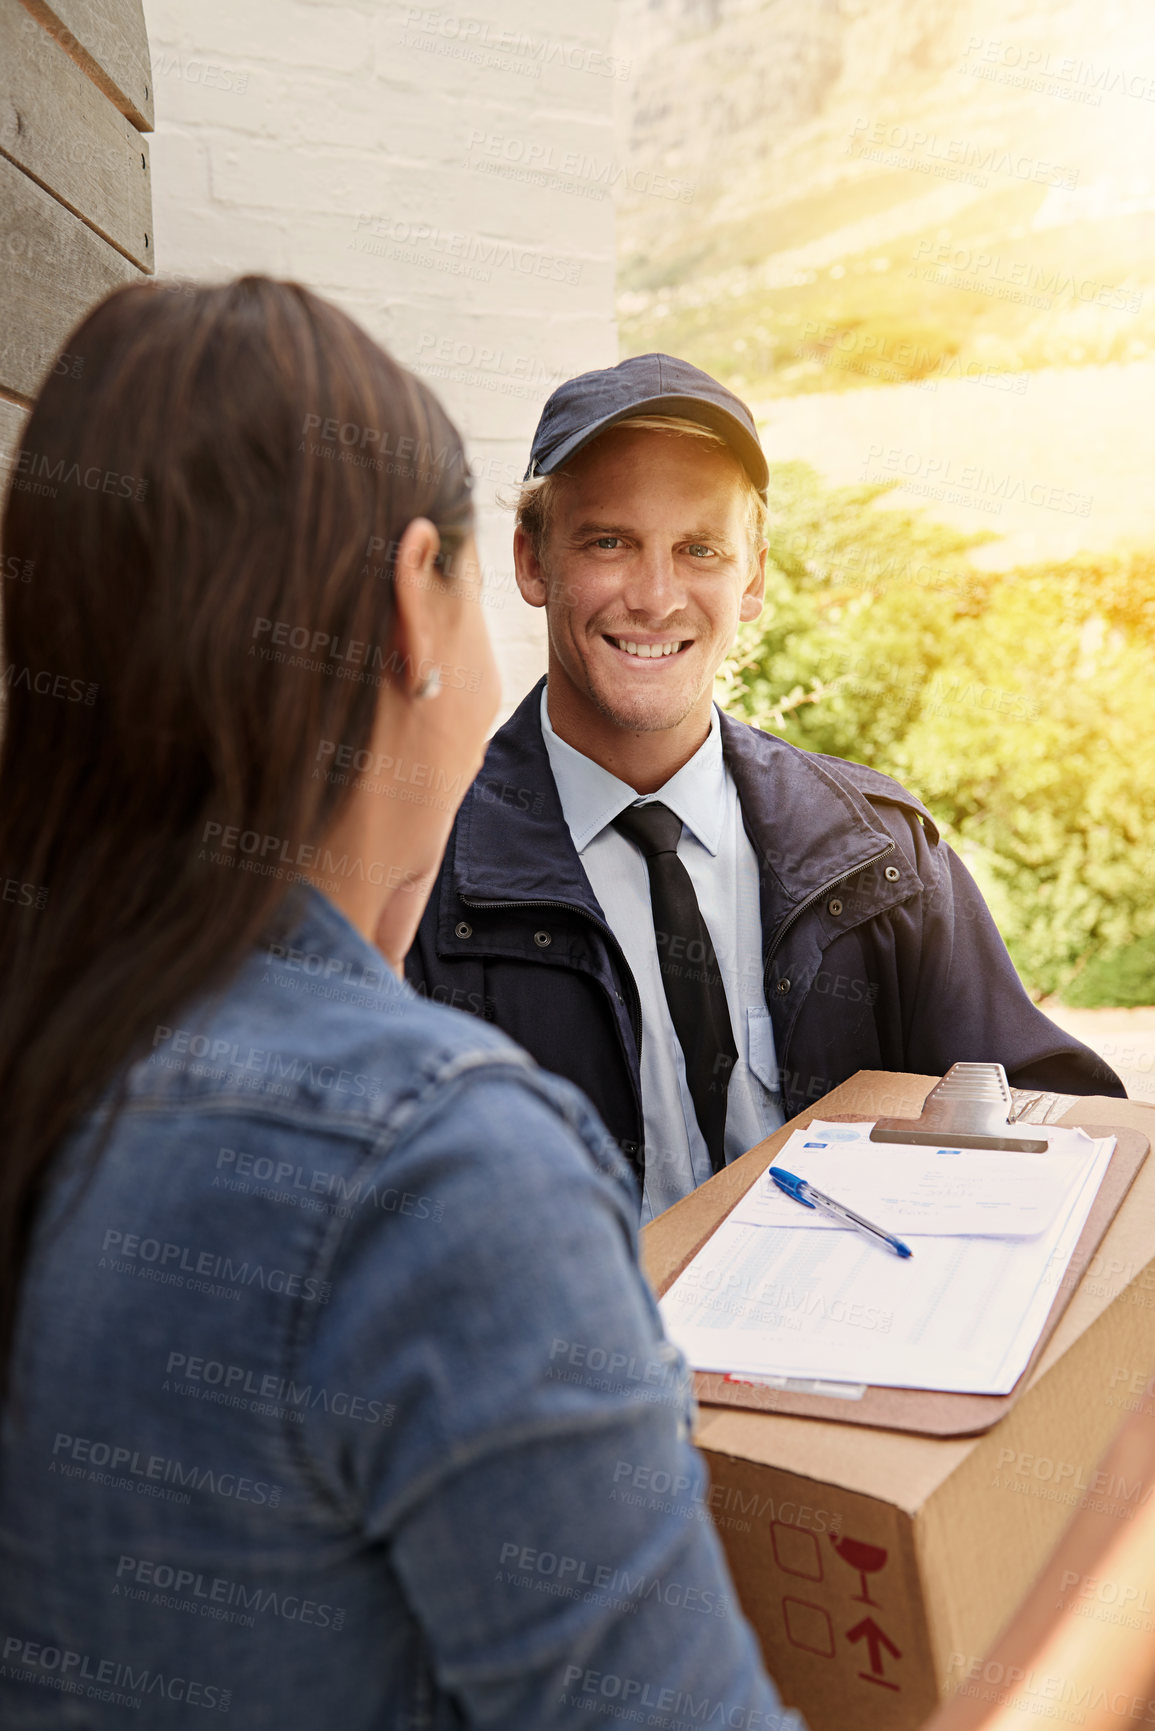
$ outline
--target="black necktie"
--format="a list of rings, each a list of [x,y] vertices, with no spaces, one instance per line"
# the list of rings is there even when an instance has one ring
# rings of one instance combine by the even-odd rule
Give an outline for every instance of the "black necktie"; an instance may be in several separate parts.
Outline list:
[[[614,821],[613,827],[637,845],[646,858],[660,971],[673,1025],[683,1051],[688,1085],[714,1173],[725,1165],[724,1142],[728,1080],[737,1055],[725,991],[715,952],[688,873],[675,852],[683,828],[678,816],[659,802],[626,808]]]

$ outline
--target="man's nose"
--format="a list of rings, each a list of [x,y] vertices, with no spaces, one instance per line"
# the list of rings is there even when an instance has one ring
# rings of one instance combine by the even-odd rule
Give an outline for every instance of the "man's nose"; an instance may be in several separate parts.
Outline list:
[[[683,609],[687,602],[686,583],[671,549],[666,546],[642,549],[637,559],[631,561],[622,598],[631,612],[637,616],[662,617]]]

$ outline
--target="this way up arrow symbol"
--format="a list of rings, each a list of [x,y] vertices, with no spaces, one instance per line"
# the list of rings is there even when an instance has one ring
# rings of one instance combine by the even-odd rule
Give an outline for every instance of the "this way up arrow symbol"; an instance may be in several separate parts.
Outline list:
[[[871,1672],[878,1678],[882,1678],[883,1670],[882,1650],[884,1646],[893,1658],[901,1658],[901,1652],[868,1614],[845,1635],[852,1644],[864,1639],[868,1646]]]

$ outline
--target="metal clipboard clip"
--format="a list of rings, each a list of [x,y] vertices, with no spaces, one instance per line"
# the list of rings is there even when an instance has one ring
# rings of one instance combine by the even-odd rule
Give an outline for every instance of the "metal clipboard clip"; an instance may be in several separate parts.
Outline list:
[[[1047,1152],[1048,1140],[1019,1131],[1010,1121],[1012,1097],[1004,1067],[999,1063],[962,1063],[955,1063],[927,1097],[918,1119],[880,1118],[870,1133],[871,1141],[885,1143],[903,1143],[923,1146],[944,1144],[960,1148],[1030,1152]]]

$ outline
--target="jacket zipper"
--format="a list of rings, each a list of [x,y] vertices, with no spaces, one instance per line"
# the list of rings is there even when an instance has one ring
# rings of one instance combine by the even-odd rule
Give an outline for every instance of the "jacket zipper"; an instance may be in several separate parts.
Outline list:
[[[550,907],[577,914],[594,925],[605,934],[619,958],[623,981],[627,984],[630,995],[627,1004],[632,1030],[634,1034],[640,1063],[642,1032],[639,994],[632,974],[620,945],[610,927],[586,910],[574,904],[555,900],[484,900],[460,894],[459,898],[465,906],[484,909]]]
[[[577,914],[603,932],[619,958],[623,981],[627,984],[630,995],[627,1004],[640,1062],[642,1033],[639,997],[635,981],[617,939],[609,926],[578,905],[558,900],[484,900],[459,893],[459,898],[465,906],[484,909],[550,907]],[[788,930],[805,911],[829,892],[893,852],[896,845],[892,840],[876,855],[832,879],[800,903],[779,927],[772,944],[765,957],[763,978],[764,997],[768,995],[766,976],[770,963]]]
[[[800,903],[779,927],[772,944],[766,955],[764,966],[764,986],[765,982],[765,972],[785,935],[802,913],[837,887],[893,852],[896,844],[891,840],[880,852],[858,866],[844,872],[821,887]]]
[[[509,908],[552,907],[576,914],[592,923],[606,936],[619,958],[623,980],[627,983],[630,994],[628,1005],[631,1023],[640,1057],[642,1034],[639,997],[636,985],[619,943],[608,925],[575,904],[557,900],[485,900],[461,894],[460,900],[470,907],[486,909]],[[830,880],[802,901],[779,927],[764,962],[764,995],[766,991],[766,972],[783,939],[796,920],[811,906],[842,884],[893,852],[896,844],[892,840],[874,856]]]

